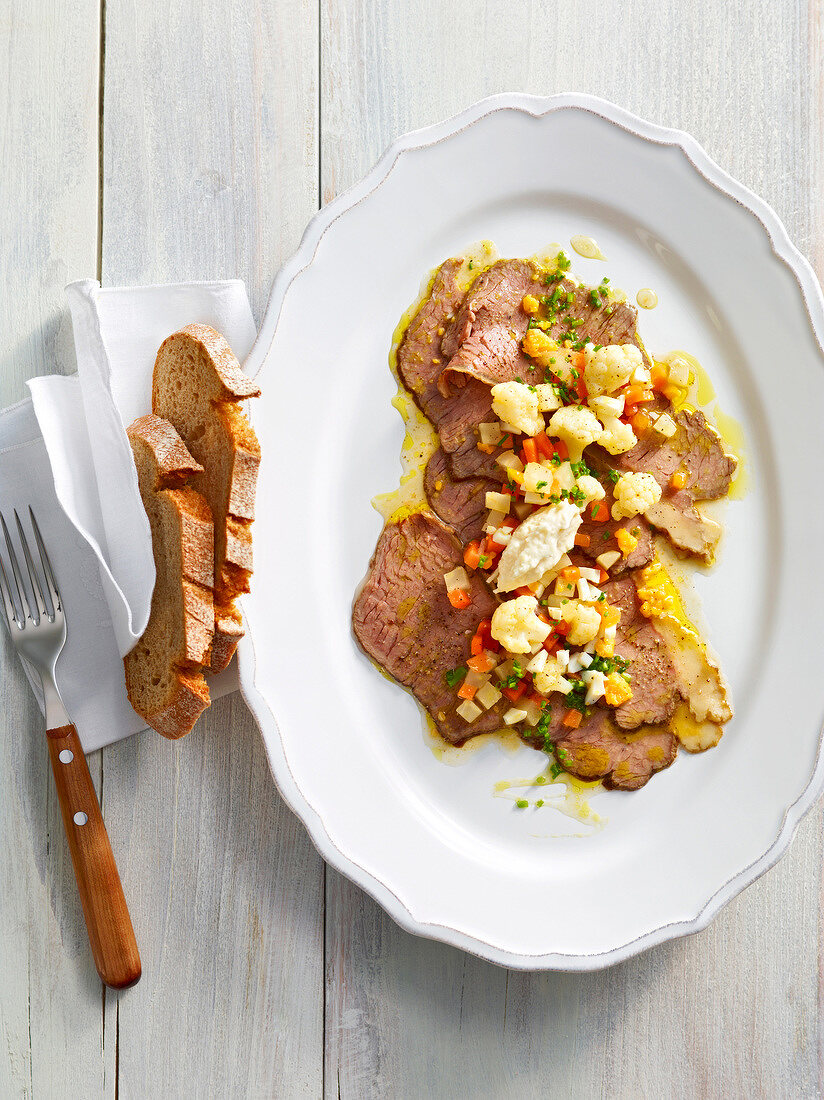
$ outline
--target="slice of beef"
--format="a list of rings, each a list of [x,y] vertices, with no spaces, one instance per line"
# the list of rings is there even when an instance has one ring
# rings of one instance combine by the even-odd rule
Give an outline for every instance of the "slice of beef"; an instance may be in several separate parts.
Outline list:
[[[403,383],[413,395],[420,408],[438,431],[444,452],[477,452],[476,428],[481,422],[494,420],[491,412],[492,401],[489,386],[470,378],[454,397],[446,397],[438,390],[438,381],[447,358],[442,349],[442,336],[464,298],[465,292],[459,285],[457,277],[462,265],[461,258],[453,258],[444,262],[435,274],[430,293],[409,324],[398,351],[398,372]],[[470,476],[474,471],[469,463],[464,462],[460,476]],[[476,461],[475,465],[482,466],[484,462]]]
[[[491,385],[520,378],[529,383],[543,382],[544,370],[533,366],[521,349],[521,342],[526,332],[529,318],[522,307],[522,300],[528,293],[539,294],[543,288],[538,279],[538,266],[526,260],[507,259],[498,261],[480,275],[470,288],[454,320],[445,333],[442,345],[443,355],[448,358],[439,381],[440,392],[447,397],[467,382],[467,376]]]
[[[367,654],[404,686],[408,687],[429,712],[443,737],[455,744],[501,727],[501,702],[469,725],[456,713],[457,691],[446,683],[445,672],[463,664],[470,654],[469,644],[480,620],[491,616],[498,603],[476,573],[471,578],[471,602],[468,608],[456,611],[449,602],[443,576],[462,562],[462,547],[453,532],[429,512],[418,513],[384,527],[371,562],[367,579],[353,607],[353,626],[356,637]]]
[[[669,766],[677,755],[677,738],[667,730],[648,728],[630,734],[617,728],[606,707],[596,705],[577,729],[572,730],[562,725],[563,708],[554,707],[549,734],[555,745],[556,759],[569,774],[586,781],[601,780],[608,789],[636,790],[645,785],[653,774]],[[529,731],[525,731],[524,739],[530,743]]]
[[[675,547],[711,562],[721,533],[719,525],[701,515],[695,507],[695,501],[718,499],[727,493],[737,466],[737,460],[724,452],[721,439],[700,411],[682,411],[673,415],[678,429],[671,439],[660,442],[649,439],[642,440],[630,451],[617,457],[616,462],[621,469],[651,473],[662,487],[662,500],[647,511],[646,516],[653,525],[667,535]],[[687,474],[687,484],[683,489],[672,491],[669,480],[677,470]]]
[[[457,481],[453,476],[443,450],[439,448],[434,452],[427,465],[424,476],[424,488],[431,508],[443,521],[455,530],[463,545],[481,536],[486,515],[485,494],[500,489],[500,480],[496,481],[483,477],[472,477]]]
[[[632,698],[615,709],[615,720],[622,729],[633,729],[645,724],[660,723],[671,717],[680,699],[675,671],[663,640],[653,624],[641,611],[636,582],[637,573],[633,572],[603,584],[602,590],[610,604],[620,609],[621,617],[617,630],[615,650],[617,655],[631,662],[628,672],[631,678]]]
[[[567,313],[559,316],[548,332],[555,339],[568,332],[573,332],[578,340],[582,339],[596,345],[629,344],[641,347],[637,334],[637,310],[626,303],[610,301],[595,305],[592,300],[592,288],[585,285],[577,285],[569,280],[563,280],[560,286],[566,293],[574,296]],[[581,323],[571,328],[569,322],[573,320]],[[552,289],[545,291],[551,294]]]
[[[589,545],[580,547],[581,552],[592,561],[606,552],[620,550],[615,535],[619,529],[624,530],[637,539],[637,544],[627,557],[621,556],[609,571],[615,577],[627,571],[642,567],[650,562],[653,556],[652,531],[649,524],[643,516],[616,521],[611,518],[605,522],[594,521],[586,509],[578,534],[589,537]],[[607,482],[605,489],[604,505],[611,511],[613,501],[612,486]]]

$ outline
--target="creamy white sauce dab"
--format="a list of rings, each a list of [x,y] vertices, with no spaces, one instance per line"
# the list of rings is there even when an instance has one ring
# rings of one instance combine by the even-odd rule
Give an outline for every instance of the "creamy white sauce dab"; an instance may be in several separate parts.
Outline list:
[[[596,241],[592,237],[581,235],[576,235],[571,238],[570,242],[571,246],[575,252],[585,258],[595,259],[599,260],[606,261],[606,257],[602,252]]]
[[[654,308],[658,303],[658,296],[651,288],[641,288],[637,293],[636,298],[637,304],[642,308],[649,310]]]

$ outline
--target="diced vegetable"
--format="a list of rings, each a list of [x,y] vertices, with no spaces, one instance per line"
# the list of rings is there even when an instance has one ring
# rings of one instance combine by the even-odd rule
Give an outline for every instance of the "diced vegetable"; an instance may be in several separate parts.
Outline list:
[[[535,438],[526,438],[523,442],[522,452],[520,457],[525,464],[538,461],[538,452]]]
[[[527,686],[527,680],[521,679],[516,686],[511,688],[506,686],[501,689],[503,694],[512,702],[515,702],[519,700],[526,690]]]
[[[598,583],[600,579],[600,570],[587,567],[579,567],[579,576],[588,581]]]
[[[525,295],[521,304],[523,309],[527,314],[532,315],[537,313],[539,308],[539,303],[537,298],[532,295]]]
[[[651,423],[651,419],[647,412],[640,410],[630,417],[630,422],[631,426],[636,436],[642,436],[650,429]]]
[[[493,445],[498,444],[501,439],[503,434],[501,426],[499,422],[483,423],[479,425],[479,433],[482,444]]]
[[[502,697],[501,692],[489,681],[477,691],[475,698],[485,709],[489,709],[497,703]]]
[[[523,470],[523,463],[511,449],[502,453],[496,460],[497,464],[507,470],[519,472]]]
[[[503,717],[503,720],[506,725],[512,726],[526,719],[527,715],[527,711],[515,708],[511,708],[506,711]]]
[[[671,438],[675,433],[677,429],[676,423],[668,413],[663,413],[654,421],[653,428],[654,432],[664,438]]]
[[[615,538],[622,553],[626,559],[638,545],[638,538],[634,536],[626,528],[618,528],[615,533]]]
[[[675,491],[677,491],[685,488],[687,484],[688,478],[686,471],[682,470],[678,470],[673,473],[670,479],[670,487]]]
[[[485,505],[492,512],[498,512],[504,515],[508,514],[512,499],[511,495],[497,492],[487,492],[485,496]]]
[[[608,551],[596,557],[596,562],[605,570],[609,570],[620,560],[621,556],[620,551]]]
[[[497,658],[488,650],[482,650],[482,652],[469,658],[467,664],[469,668],[479,673],[487,673],[493,669],[497,664]]]
[[[454,589],[447,594],[451,605],[456,609],[465,609],[471,604],[471,596],[468,590],[462,589]]]
[[[466,722],[470,724],[476,720],[482,713],[481,708],[476,705],[473,701],[466,700],[457,707],[456,711]]]
[[[464,551],[464,561],[467,567],[474,570],[479,567],[482,550],[482,546],[481,541],[476,539],[471,541],[466,547]]]
[[[574,545],[584,548],[589,547],[591,542],[589,534],[579,533],[575,535]]]
[[[590,517],[595,522],[606,522],[609,518],[609,509],[601,500],[592,504],[590,510]]]
[[[685,388],[689,386],[690,378],[690,370],[689,363],[685,360],[679,357],[675,357],[671,362],[669,367],[668,378],[669,382],[673,385]]]
[[[466,662],[469,667],[464,683],[476,691],[490,680],[489,672],[482,672],[472,668],[469,661]]]
[[[448,593],[460,589],[468,591],[471,587],[467,573],[463,567],[459,566],[443,576]]]
[[[457,693],[459,697],[465,700],[471,700],[474,696],[478,688],[476,688],[464,681]]]
[[[631,406],[654,401],[654,394],[651,388],[640,385],[629,385],[624,392],[625,404],[625,412]]]
[[[566,711],[562,720],[562,724],[567,727],[573,729],[577,728],[581,725],[582,716],[581,711],[574,709],[570,709]]]

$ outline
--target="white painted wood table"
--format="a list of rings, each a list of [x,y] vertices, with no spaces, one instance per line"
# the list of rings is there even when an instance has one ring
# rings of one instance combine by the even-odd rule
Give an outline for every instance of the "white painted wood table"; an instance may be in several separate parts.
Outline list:
[[[0,631],[0,1097],[291,1097],[814,1097],[822,1091],[822,806],[805,820],[788,856],[697,937],[658,948],[605,972],[585,976],[511,973],[400,931],[370,899],[324,866],[272,785],[257,731],[238,696],[218,703],[192,735],[177,745],[147,734],[90,758],[139,938],[145,971],[139,986],[119,995],[102,990],[92,966],[35,703]],[[0,0],[0,406],[21,398],[28,376],[74,368],[62,286],[73,278],[97,275],[106,285],[234,276],[245,278],[259,320],[273,276],[316,209],[358,178],[398,133],[439,119],[492,92],[581,90],[603,95],[651,119],[691,131],[720,163],[773,204],[799,246],[824,276],[824,3],[820,0],[775,0],[736,5],[677,0],[570,0],[557,5],[500,0],[231,0]]]

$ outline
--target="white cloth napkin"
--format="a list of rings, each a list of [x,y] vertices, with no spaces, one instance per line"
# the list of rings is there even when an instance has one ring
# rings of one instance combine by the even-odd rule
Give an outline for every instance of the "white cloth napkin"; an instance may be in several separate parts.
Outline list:
[[[16,508],[25,525],[32,505],[46,542],[65,606],[68,628],[67,644],[57,666],[58,685],[87,752],[146,728],[130,706],[125,694],[122,659],[140,637],[148,620],[154,576],[150,534],[125,429],[135,418],[151,410],[151,376],[157,349],[168,335],[190,322],[204,322],[222,332],[242,362],[251,349],[256,332],[244,284],[237,281],[105,289],[90,280],[69,284],[67,294],[72,316],[78,368],[78,375],[39,377],[28,382],[31,398],[0,412],[0,509],[8,519]],[[209,682],[213,699],[237,687],[234,665]],[[39,680],[25,668],[39,699]]]

